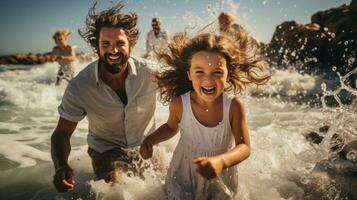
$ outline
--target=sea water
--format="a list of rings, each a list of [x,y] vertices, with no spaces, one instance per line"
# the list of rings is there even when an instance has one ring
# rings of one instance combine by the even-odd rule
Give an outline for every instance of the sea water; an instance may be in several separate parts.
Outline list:
[[[236,199],[343,199],[356,199],[357,177],[356,173],[357,169],[355,160],[342,159],[337,156],[330,149],[334,133],[339,134],[345,142],[357,139],[356,123],[357,107],[356,102],[339,107],[319,106],[311,106],[307,103],[283,100],[282,96],[293,95],[310,92],[326,96],[333,93],[324,92],[320,78],[300,74],[291,70],[274,70],[271,82],[263,88],[255,88],[245,93],[240,95],[246,105],[252,148],[252,152],[249,158],[238,165],[239,171],[239,193]],[[146,181],[123,174],[118,183],[108,184],[101,180],[97,180],[93,174],[89,157],[86,152],[87,148],[86,141],[88,123],[85,118],[78,125],[71,139],[72,150],[70,155],[69,162],[75,173],[74,179],[76,183],[74,191],[62,194],[56,192],[52,183],[52,178],[54,170],[50,155],[50,138],[58,119],[57,107],[60,103],[66,85],[56,86],[54,84],[57,66],[54,62],[42,65],[36,65],[26,70],[22,70],[28,66],[18,66],[17,70],[12,70],[7,66],[0,66],[0,191],[0,199],[141,199],[165,199],[164,181],[156,177],[157,172],[150,170],[145,174]],[[160,154],[166,167],[169,163],[179,135],[155,148]],[[308,141],[305,136],[312,131],[318,132],[319,128],[325,125],[331,126],[327,133],[320,133],[324,138],[320,144],[315,144]],[[157,124],[164,123],[168,114],[168,108],[158,101],[155,116]],[[76,63],[78,71],[89,63]],[[259,97],[255,95],[258,91],[266,94]],[[351,91],[355,91],[354,87],[350,87]]]

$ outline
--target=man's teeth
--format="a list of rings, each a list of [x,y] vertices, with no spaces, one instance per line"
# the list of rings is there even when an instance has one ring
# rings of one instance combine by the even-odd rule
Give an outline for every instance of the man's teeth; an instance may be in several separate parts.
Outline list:
[[[119,59],[120,58],[119,54],[118,56],[109,56],[109,59],[114,60]]]

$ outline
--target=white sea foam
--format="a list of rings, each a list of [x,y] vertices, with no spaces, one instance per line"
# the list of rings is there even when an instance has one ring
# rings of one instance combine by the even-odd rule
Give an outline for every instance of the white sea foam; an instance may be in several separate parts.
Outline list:
[[[60,101],[64,88],[55,87],[53,78],[57,68],[56,64],[48,64],[26,71],[1,72],[0,77],[0,105],[1,112],[0,119],[0,134],[1,138],[0,153],[3,157],[0,166],[8,170],[0,176],[2,180],[12,177],[18,172],[25,173],[27,178],[16,177],[10,182],[1,182],[0,188],[8,188],[25,182],[29,179],[42,183],[37,189],[34,197],[46,199],[50,196],[59,199],[85,199],[90,191],[99,199],[118,199],[122,197],[126,199],[165,199],[164,183],[150,177],[145,181],[138,178],[128,177],[124,174],[120,183],[112,185],[94,179],[90,161],[87,153],[86,136],[88,124],[86,120],[80,122],[71,140],[72,150],[70,157],[70,164],[75,169],[76,190],[67,194],[56,194],[51,185],[53,170],[50,158],[50,137],[58,120],[57,107]],[[247,104],[248,120],[252,145],[252,153],[250,157],[239,165],[239,199],[300,199],[305,196],[302,184],[309,185],[320,181],[324,186],[319,189],[333,187],[333,180],[327,176],[315,174],[311,175],[318,162],[324,159],[328,159],[330,155],[329,146],[333,133],[343,133],[343,137],[350,142],[356,135],[356,117],[354,105],[346,106],[344,112],[336,110],[325,110],[281,101],[275,98],[256,98],[243,94],[242,99]],[[289,94],[292,90],[297,92],[314,89],[317,81],[316,77],[300,75],[293,71],[278,71],[273,74],[271,86],[276,92]],[[303,135],[317,129],[327,122],[332,124],[321,145],[309,144]],[[161,144],[158,148],[167,168],[170,161],[179,136]],[[168,108],[157,101],[157,109],[155,115],[157,125],[164,123],[168,115]],[[46,173],[45,180],[39,179]],[[297,85],[293,82],[302,82]]]

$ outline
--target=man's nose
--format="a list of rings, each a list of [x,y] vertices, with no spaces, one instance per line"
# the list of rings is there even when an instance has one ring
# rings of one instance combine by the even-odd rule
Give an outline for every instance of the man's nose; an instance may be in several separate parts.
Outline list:
[[[116,45],[111,45],[109,49],[109,53],[114,54],[118,53],[119,50],[118,49]]]

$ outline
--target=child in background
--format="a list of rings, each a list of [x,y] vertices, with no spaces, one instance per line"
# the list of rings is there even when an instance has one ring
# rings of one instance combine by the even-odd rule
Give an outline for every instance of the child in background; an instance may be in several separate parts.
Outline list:
[[[233,38],[236,34],[236,32],[241,32],[246,30],[240,25],[236,23],[235,24],[236,19],[234,15],[230,13],[226,12],[222,12],[218,17],[219,27],[220,34],[225,34],[229,36],[233,36]]]
[[[53,59],[54,60],[58,62],[60,66],[57,74],[56,85],[59,85],[62,79],[64,79],[68,81],[73,78],[74,74],[74,72],[73,61],[76,60],[75,46],[68,45],[67,43],[68,37],[71,33],[67,30],[57,30],[52,37],[53,37],[54,40],[57,46],[56,46],[52,49],[52,53]]]
[[[259,71],[264,70],[265,63],[258,55],[257,42],[243,31],[236,34],[236,42],[224,35],[202,34],[190,39],[184,34],[176,35],[169,47],[171,52],[160,56],[165,62],[167,66],[155,75],[160,92],[160,98],[164,103],[169,102],[169,116],[167,122],[161,126],[144,140],[140,148],[140,155],[146,159],[151,157],[153,153],[153,146],[171,138],[180,130],[180,138],[172,157],[166,180],[166,188],[169,199],[233,199],[238,189],[238,177],[236,165],[249,157],[251,149],[243,102],[238,96],[229,95],[226,91],[240,92],[248,84],[253,83],[259,85],[266,82],[271,76],[259,74]]]

